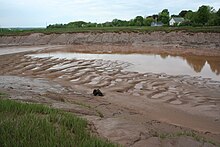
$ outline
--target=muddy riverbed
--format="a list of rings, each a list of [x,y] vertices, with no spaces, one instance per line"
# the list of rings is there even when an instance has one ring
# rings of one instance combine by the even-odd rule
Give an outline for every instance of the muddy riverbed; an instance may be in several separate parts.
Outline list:
[[[91,50],[84,51],[81,46],[53,46],[51,47],[47,45],[28,49],[24,47],[20,47],[10,53],[8,48],[0,48],[0,90],[9,94],[10,98],[27,102],[42,103],[57,108],[74,113],[89,120],[91,129],[94,134],[120,144],[127,146],[214,146],[220,144],[220,100],[219,61],[219,57],[191,56],[187,56],[181,52],[182,56],[175,56],[167,54],[163,54],[157,55],[157,53],[146,55],[141,54],[125,55],[99,54],[102,53],[112,53],[117,51],[118,47],[100,52],[101,45],[97,50],[97,45],[91,46],[93,54],[88,54]],[[94,97],[91,92],[96,88],[100,88],[104,94],[104,97]],[[157,72],[158,67],[162,67]],[[131,49],[130,52],[135,51]]]
[[[27,55],[36,58],[54,58],[52,59],[83,60],[87,61],[91,60],[95,60],[98,62],[106,62],[106,64],[115,64],[122,67],[122,71],[136,72],[141,73],[155,73],[159,74],[164,73],[168,75],[187,75],[195,77],[195,76],[203,78],[209,78],[213,80],[220,81],[220,57],[198,56],[194,56],[190,55],[186,56],[172,56],[165,54],[157,55],[159,54],[97,54],[79,53],[65,52],[59,51],[61,52],[55,52],[43,53],[39,54]],[[57,66],[53,69],[59,68],[57,69],[67,67],[72,65],[70,64],[66,64],[64,65]],[[114,67],[110,67],[109,70],[113,70]]]

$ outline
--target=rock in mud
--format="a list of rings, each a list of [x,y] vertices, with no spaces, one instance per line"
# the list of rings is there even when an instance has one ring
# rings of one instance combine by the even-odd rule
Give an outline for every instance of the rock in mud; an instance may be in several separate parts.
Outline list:
[[[93,91],[93,95],[96,96],[104,96],[102,92],[98,89],[94,89]]]

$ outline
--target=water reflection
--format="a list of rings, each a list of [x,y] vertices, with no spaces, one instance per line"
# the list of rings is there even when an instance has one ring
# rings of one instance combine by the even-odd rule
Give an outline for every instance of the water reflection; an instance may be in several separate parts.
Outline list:
[[[216,73],[214,74],[219,75],[220,73],[220,58],[218,57],[200,57],[194,56],[190,56],[188,57],[183,57],[183,60],[184,58],[187,62],[189,66],[193,68],[195,72],[200,73],[205,65],[207,63],[210,67],[213,73]]]
[[[220,61],[218,60],[217,62],[213,60],[207,60],[208,64],[209,64],[211,69],[216,75],[220,75]]]
[[[184,60],[186,60],[186,61],[191,68],[197,73],[200,73],[205,65],[208,64],[212,72],[216,74],[216,75],[220,75],[220,58],[218,57],[212,57],[196,56],[178,56],[180,57]],[[166,54],[162,54],[159,56],[163,59],[165,59],[169,57],[169,56],[174,57],[179,57],[177,56],[173,56]]]
[[[170,55],[164,54],[160,54],[160,57],[164,59],[165,59]]]
[[[195,57],[187,57],[185,58],[189,66],[193,68],[195,72],[200,73],[201,72],[203,67],[205,66],[206,62],[206,60]]]
[[[127,71],[137,72],[144,73],[150,72],[155,73],[165,73],[171,75],[183,75],[200,76],[204,78],[213,78],[211,79],[220,81],[220,58],[218,57],[195,56],[173,56],[166,54],[155,55],[153,54],[90,54],[78,53],[58,52],[49,53],[45,53],[32,55],[30,56],[39,57],[51,57],[65,59],[63,58],[70,59],[76,59],[93,60],[98,59],[115,61],[117,60],[131,64],[131,66],[125,68],[124,70]]]

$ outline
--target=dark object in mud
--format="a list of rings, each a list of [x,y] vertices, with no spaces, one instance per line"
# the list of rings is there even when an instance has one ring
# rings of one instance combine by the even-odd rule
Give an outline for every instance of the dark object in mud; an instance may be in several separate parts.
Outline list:
[[[104,96],[102,92],[98,89],[94,89],[93,91],[93,95],[96,96]]]

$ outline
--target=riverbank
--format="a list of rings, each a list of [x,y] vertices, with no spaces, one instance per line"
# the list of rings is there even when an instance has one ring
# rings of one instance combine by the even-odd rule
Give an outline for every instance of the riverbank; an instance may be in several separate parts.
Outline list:
[[[112,147],[116,146],[116,144],[112,144],[104,140],[99,139],[88,132],[87,128],[87,124],[86,120],[80,118],[72,114],[68,113],[55,109],[48,108],[44,105],[36,104],[29,104],[22,102],[17,102],[12,100],[8,100],[7,94],[0,93],[0,114],[1,118],[0,123],[0,128],[1,132],[0,139],[0,145],[3,147],[16,146],[14,145],[25,146],[32,146],[33,144],[37,146],[67,146],[71,145],[76,146],[91,146],[89,145]]]
[[[219,34],[211,33],[195,33],[173,32],[169,33],[159,32],[151,33],[87,33],[65,34],[53,34],[47,35],[38,33],[25,36],[5,36],[0,38],[0,90],[10,95],[10,99],[18,100],[33,103],[40,103],[76,114],[88,120],[92,132],[97,135],[123,145],[135,147],[147,145],[152,146],[182,146],[187,144],[189,146],[216,146],[220,144],[219,140],[220,136],[220,119],[219,115],[220,109],[219,96],[220,83],[212,80],[208,78],[192,77],[188,75],[170,75],[162,73],[143,73],[124,71],[124,67],[121,63],[102,60],[62,59],[49,57],[41,58],[34,57],[33,54],[56,52],[67,52],[96,53],[100,54],[107,53],[162,53],[161,57],[166,57],[166,53],[174,55],[203,55],[218,58],[219,54]],[[104,97],[96,97],[92,95],[92,91],[99,87],[104,94]],[[217,64],[211,64],[214,71],[219,68]],[[200,69],[197,64],[193,64],[194,69]],[[191,64],[191,59],[185,58]],[[23,47],[25,45],[29,47]]]
[[[202,79],[198,77],[182,76],[175,76],[164,74],[147,73],[127,72],[123,71],[123,65],[114,62],[94,60],[66,59],[46,58],[35,58],[27,55],[60,48],[62,46],[52,47],[45,46],[44,50],[43,48],[29,52],[13,53],[9,55],[9,50],[6,55],[1,55],[0,62],[0,90],[9,94],[11,99],[34,103],[40,103],[80,115],[82,117],[87,119],[90,123],[93,133],[125,146],[142,146],[146,144],[150,146],[162,146],[170,144],[174,146],[182,145],[187,143],[193,146],[214,146],[219,144],[220,131],[219,124],[219,90],[220,86],[219,82],[212,81],[209,79]],[[93,97],[92,90],[99,87],[105,96],[103,97]]]
[[[213,56],[220,55],[220,33],[201,33],[179,32],[172,32],[168,33],[164,32],[154,32],[150,33],[74,33],[52,34],[47,35],[40,33],[36,33],[28,35],[20,36],[0,36],[0,47],[13,46],[26,46],[49,45],[82,45],[82,47],[74,47],[83,51],[92,52],[95,48],[93,46],[91,51],[90,45],[96,45],[97,45],[98,51],[103,53],[107,52],[128,53],[143,53],[156,52],[174,54],[194,54],[198,55],[200,54],[209,56]]]

